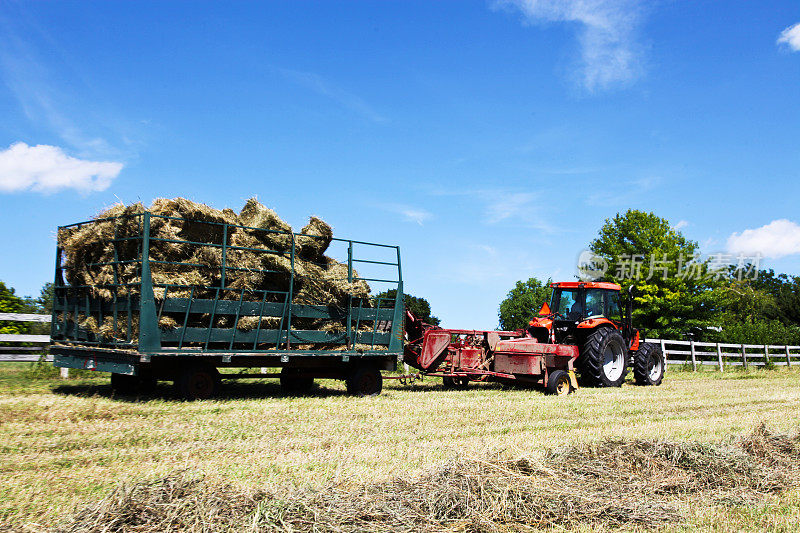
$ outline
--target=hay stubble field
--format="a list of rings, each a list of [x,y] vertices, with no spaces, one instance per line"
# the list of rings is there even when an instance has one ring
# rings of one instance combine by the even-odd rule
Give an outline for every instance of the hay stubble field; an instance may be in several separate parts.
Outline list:
[[[514,460],[523,456],[541,462],[548,451],[617,439],[725,444],[765,423],[770,432],[794,433],[800,426],[800,372],[789,370],[713,373],[670,372],[660,388],[645,388],[627,384],[619,389],[583,389],[568,397],[550,397],[531,390],[477,384],[466,391],[442,391],[438,381],[427,380],[411,388],[390,381],[382,395],[371,398],[347,397],[342,384],[324,380],[312,396],[284,397],[275,381],[229,382],[221,399],[207,402],[177,402],[164,382],[153,395],[137,398],[114,398],[104,374],[61,381],[53,376],[30,381],[26,365],[0,364],[0,526],[11,530],[47,530],[83,506],[98,502],[118,486],[176,474],[200,477],[210,486],[222,486],[244,494],[264,490],[273,493],[367,486],[393,479],[414,480],[455,461]],[[741,529],[787,531],[800,528],[800,491],[794,486],[766,498],[726,506],[685,496],[680,518],[660,525],[670,530],[736,531]],[[576,524],[571,529],[598,529],[590,523]]]

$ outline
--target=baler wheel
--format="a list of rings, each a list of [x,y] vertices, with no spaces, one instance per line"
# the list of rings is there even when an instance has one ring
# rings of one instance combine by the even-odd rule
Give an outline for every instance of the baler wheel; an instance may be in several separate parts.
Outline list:
[[[586,385],[604,387],[620,387],[626,378],[628,361],[626,341],[617,330],[605,326],[597,329],[588,336],[582,347],[578,363],[581,373],[581,379]]]
[[[659,346],[652,343],[641,343],[634,357],[634,374],[636,383],[640,385],[651,386],[656,386],[661,384],[665,370],[665,364],[663,355]]]
[[[548,394],[556,395],[560,396],[569,394],[572,391],[569,374],[562,370],[556,370],[549,374],[547,384],[545,389]]]
[[[354,368],[346,379],[346,384],[347,392],[352,395],[363,396],[374,396],[380,394],[382,387],[382,375],[376,366],[370,365],[362,365]]]
[[[446,376],[442,378],[443,388],[446,390],[456,389],[459,390],[466,390],[469,385],[469,379],[464,377],[454,377]]]
[[[175,386],[179,395],[186,400],[193,401],[213,398],[218,393],[221,383],[221,379],[219,373],[214,366],[198,364],[189,366],[182,370],[175,382]]]
[[[284,367],[281,371],[280,380],[280,385],[283,392],[290,394],[306,394],[310,392],[314,384],[314,378],[300,375],[300,370],[298,369]]]

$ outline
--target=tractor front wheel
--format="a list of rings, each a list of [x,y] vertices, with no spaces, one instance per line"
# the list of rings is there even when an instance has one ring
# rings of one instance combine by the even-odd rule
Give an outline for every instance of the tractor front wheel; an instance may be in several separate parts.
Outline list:
[[[586,385],[604,387],[620,387],[624,381],[627,373],[627,347],[624,339],[618,331],[607,326],[596,330],[589,335],[583,345],[579,359],[579,364],[582,380]]]
[[[663,355],[659,346],[652,343],[641,343],[634,357],[634,374],[636,383],[640,385],[651,386],[655,386],[660,385],[663,379],[665,370],[665,363]]]

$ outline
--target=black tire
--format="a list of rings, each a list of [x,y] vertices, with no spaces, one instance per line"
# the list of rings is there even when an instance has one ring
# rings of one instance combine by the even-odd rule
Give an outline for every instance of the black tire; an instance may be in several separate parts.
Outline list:
[[[583,344],[578,362],[578,367],[581,374],[581,380],[586,386],[609,387],[620,387],[627,376],[628,354],[626,342],[618,331],[609,327],[602,327],[591,333]]]
[[[564,395],[568,394],[573,390],[570,381],[569,374],[562,370],[555,370],[549,374],[547,383],[545,387],[546,394],[557,395]]]
[[[175,382],[176,389],[179,395],[184,399],[189,401],[209,399],[214,397],[218,394],[221,383],[221,379],[219,373],[215,367],[208,365],[191,365],[180,371],[178,378]]]
[[[374,396],[380,394],[382,387],[382,375],[377,367],[369,365],[362,365],[353,369],[346,379],[346,384],[347,392],[352,395],[363,396]]]
[[[281,388],[284,393],[300,395],[309,393],[314,385],[314,378],[301,375],[302,369],[287,368],[285,367],[281,369],[280,382]]]
[[[141,384],[141,380],[139,376],[135,376],[123,374],[113,373],[111,375],[111,386],[114,392],[121,395],[133,395],[139,392]]]
[[[634,356],[634,372],[635,380],[638,385],[649,386],[656,386],[660,385],[663,379],[665,370],[665,361],[660,346],[652,343],[642,343]]]

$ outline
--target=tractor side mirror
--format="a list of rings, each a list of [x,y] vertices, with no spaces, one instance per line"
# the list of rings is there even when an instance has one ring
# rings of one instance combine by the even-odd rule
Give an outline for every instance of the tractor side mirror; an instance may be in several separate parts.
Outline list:
[[[539,312],[540,317],[541,316],[546,316],[551,314],[551,311],[548,304],[545,301],[542,306]]]

